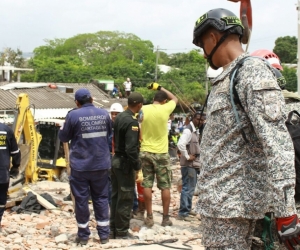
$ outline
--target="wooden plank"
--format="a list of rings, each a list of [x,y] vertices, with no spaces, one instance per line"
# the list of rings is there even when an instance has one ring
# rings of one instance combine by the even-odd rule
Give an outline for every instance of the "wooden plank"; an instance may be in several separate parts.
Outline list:
[[[23,185],[20,183],[19,183],[14,186],[9,187],[8,192],[7,191],[8,195],[18,191],[22,188]]]
[[[66,143],[63,143],[64,150],[65,156],[66,165],[68,176],[70,176],[71,172],[69,157],[69,144],[65,142]],[[70,192],[73,206],[73,210],[75,211],[75,199],[71,189],[71,186],[70,188]]]
[[[52,212],[56,214],[59,214],[60,212],[57,207],[56,207],[41,196],[32,190],[28,187],[23,187],[23,189],[27,195],[28,192],[32,192],[32,193],[37,196],[37,201],[44,207]]]

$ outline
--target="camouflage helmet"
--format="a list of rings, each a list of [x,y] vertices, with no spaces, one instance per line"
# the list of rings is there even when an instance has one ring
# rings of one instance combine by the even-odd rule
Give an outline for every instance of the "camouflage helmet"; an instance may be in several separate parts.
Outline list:
[[[227,31],[228,32],[234,34],[238,34],[242,39],[244,28],[240,19],[232,12],[226,9],[218,8],[217,9],[213,9],[204,14],[198,18],[195,24],[193,32],[193,42],[196,46],[200,46],[198,44],[198,40],[200,36],[204,34],[204,33],[208,28],[212,27],[221,32]]]

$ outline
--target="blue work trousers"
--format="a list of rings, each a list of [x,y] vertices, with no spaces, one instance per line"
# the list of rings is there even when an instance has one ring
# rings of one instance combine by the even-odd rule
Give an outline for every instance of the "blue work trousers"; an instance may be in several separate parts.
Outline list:
[[[87,240],[90,234],[89,223],[90,218],[89,203],[89,195],[91,195],[95,216],[97,224],[97,229],[100,239],[105,239],[109,237],[109,213],[108,196],[109,180],[108,175],[109,171],[107,168],[106,170],[92,171],[86,171],[78,172],[80,171],[71,170],[70,181],[70,185],[73,195],[75,199],[75,215],[78,227],[78,236],[80,239]]]
[[[197,169],[190,167],[185,166],[181,166],[182,182],[182,187],[180,199],[180,204],[179,215],[184,217],[188,216],[190,211],[191,211],[192,205],[192,200],[195,188],[197,181]]]
[[[9,183],[1,183],[0,186],[0,227],[1,225],[1,221],[4,213],[7,200],[7,193],[9,185]]]

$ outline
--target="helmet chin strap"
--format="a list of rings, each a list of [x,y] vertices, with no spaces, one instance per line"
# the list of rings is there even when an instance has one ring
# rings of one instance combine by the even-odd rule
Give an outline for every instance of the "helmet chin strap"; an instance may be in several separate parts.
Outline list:
[[[204,52],[207,56],[207,60],[209,64],[212,69],[216,70],[220,67],[215,66],[212,61],[212,58],[218,47],[222,44],[229,34],[230,33],[227,33],[223,35],[216,45],[212,50],[210,54],[208,56],[204,49],[203,47]]]

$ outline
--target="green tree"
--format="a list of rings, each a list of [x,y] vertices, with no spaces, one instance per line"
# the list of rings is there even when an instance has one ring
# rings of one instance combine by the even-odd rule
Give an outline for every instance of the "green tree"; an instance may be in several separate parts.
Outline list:
[[[140,91],[149,102],[151,103],[154,93],[146,88],[147,84],[153,81],[156,61],[156,52],[151,41],[141,39],[133,34],[129,33],[106,31],[101,31],[94,33],[80,34],[70,38],[64,39],[45,40],[45,45],[38,47],[34,50],[34,56],[29,62],[30,66],[34,68],[34,72],[25,73],[21,80],[29,80],[59,83],[60,82],[92,82],[97,79],[112,79],[120,88],[121,92],[124,92],[122,84],[127,77],[131,77],[135,91]],[[193,50],[187,53],[178,53],[169,55],[160,50],[159,64],[165,64],[173,67],[170,72],[164,74],[158,70],[158,77],[159,83],[178,96],[182,105],[189,105],[194,102],[199,102],[203,103],[205,94],[204,85],[206,78],[205,66],[206,62],[199,50]]]
[[[46,40],[46,45],[38,47],[34,51],[35,55],[30,64],[39,72],[34,74],[37,82],[43,80],[48,76],[57,82],[69,82],[75,79],[90,80],[86,78],[110,77],[114,78],[123,77],[123,79],[128,77],[133,78],[141,78],[145,75],[147,71],[152,72],[155,66],[155,56],[153,52],[153,44],[149,41],[141,39],[133,34],[107,31],[100,31],[96,33],[81,34],[67,39]],[[84,76],[78,77],[82,72],[84,72]],[[51,75],[52,73],[56,73],[55,76]],[[69,80],[68,75],[72,75]]]
[[[283,66],[284,70],[283,70],[282,74],[285,78],[286,80],[286,84],[285,88],[289,91],[296,92],[297,90],[297,74],[296,69],[290,68]]]
[[[23,56],[23,52],[20,49],[14,50],[12,48],[6,47],[0,54],[0,65],[2,65],[2,66],[6,63],[8,63],[13,66],[18,67],[24,67],[25,63],[25,60]]]
[[[273,50],[278,56],[280,59],[282,63],[297,63],[297,39],[294,35],[293,37],[289,36],[284,36],[286,37],[281,37],[277,38],[275,42],[275,46]]]

